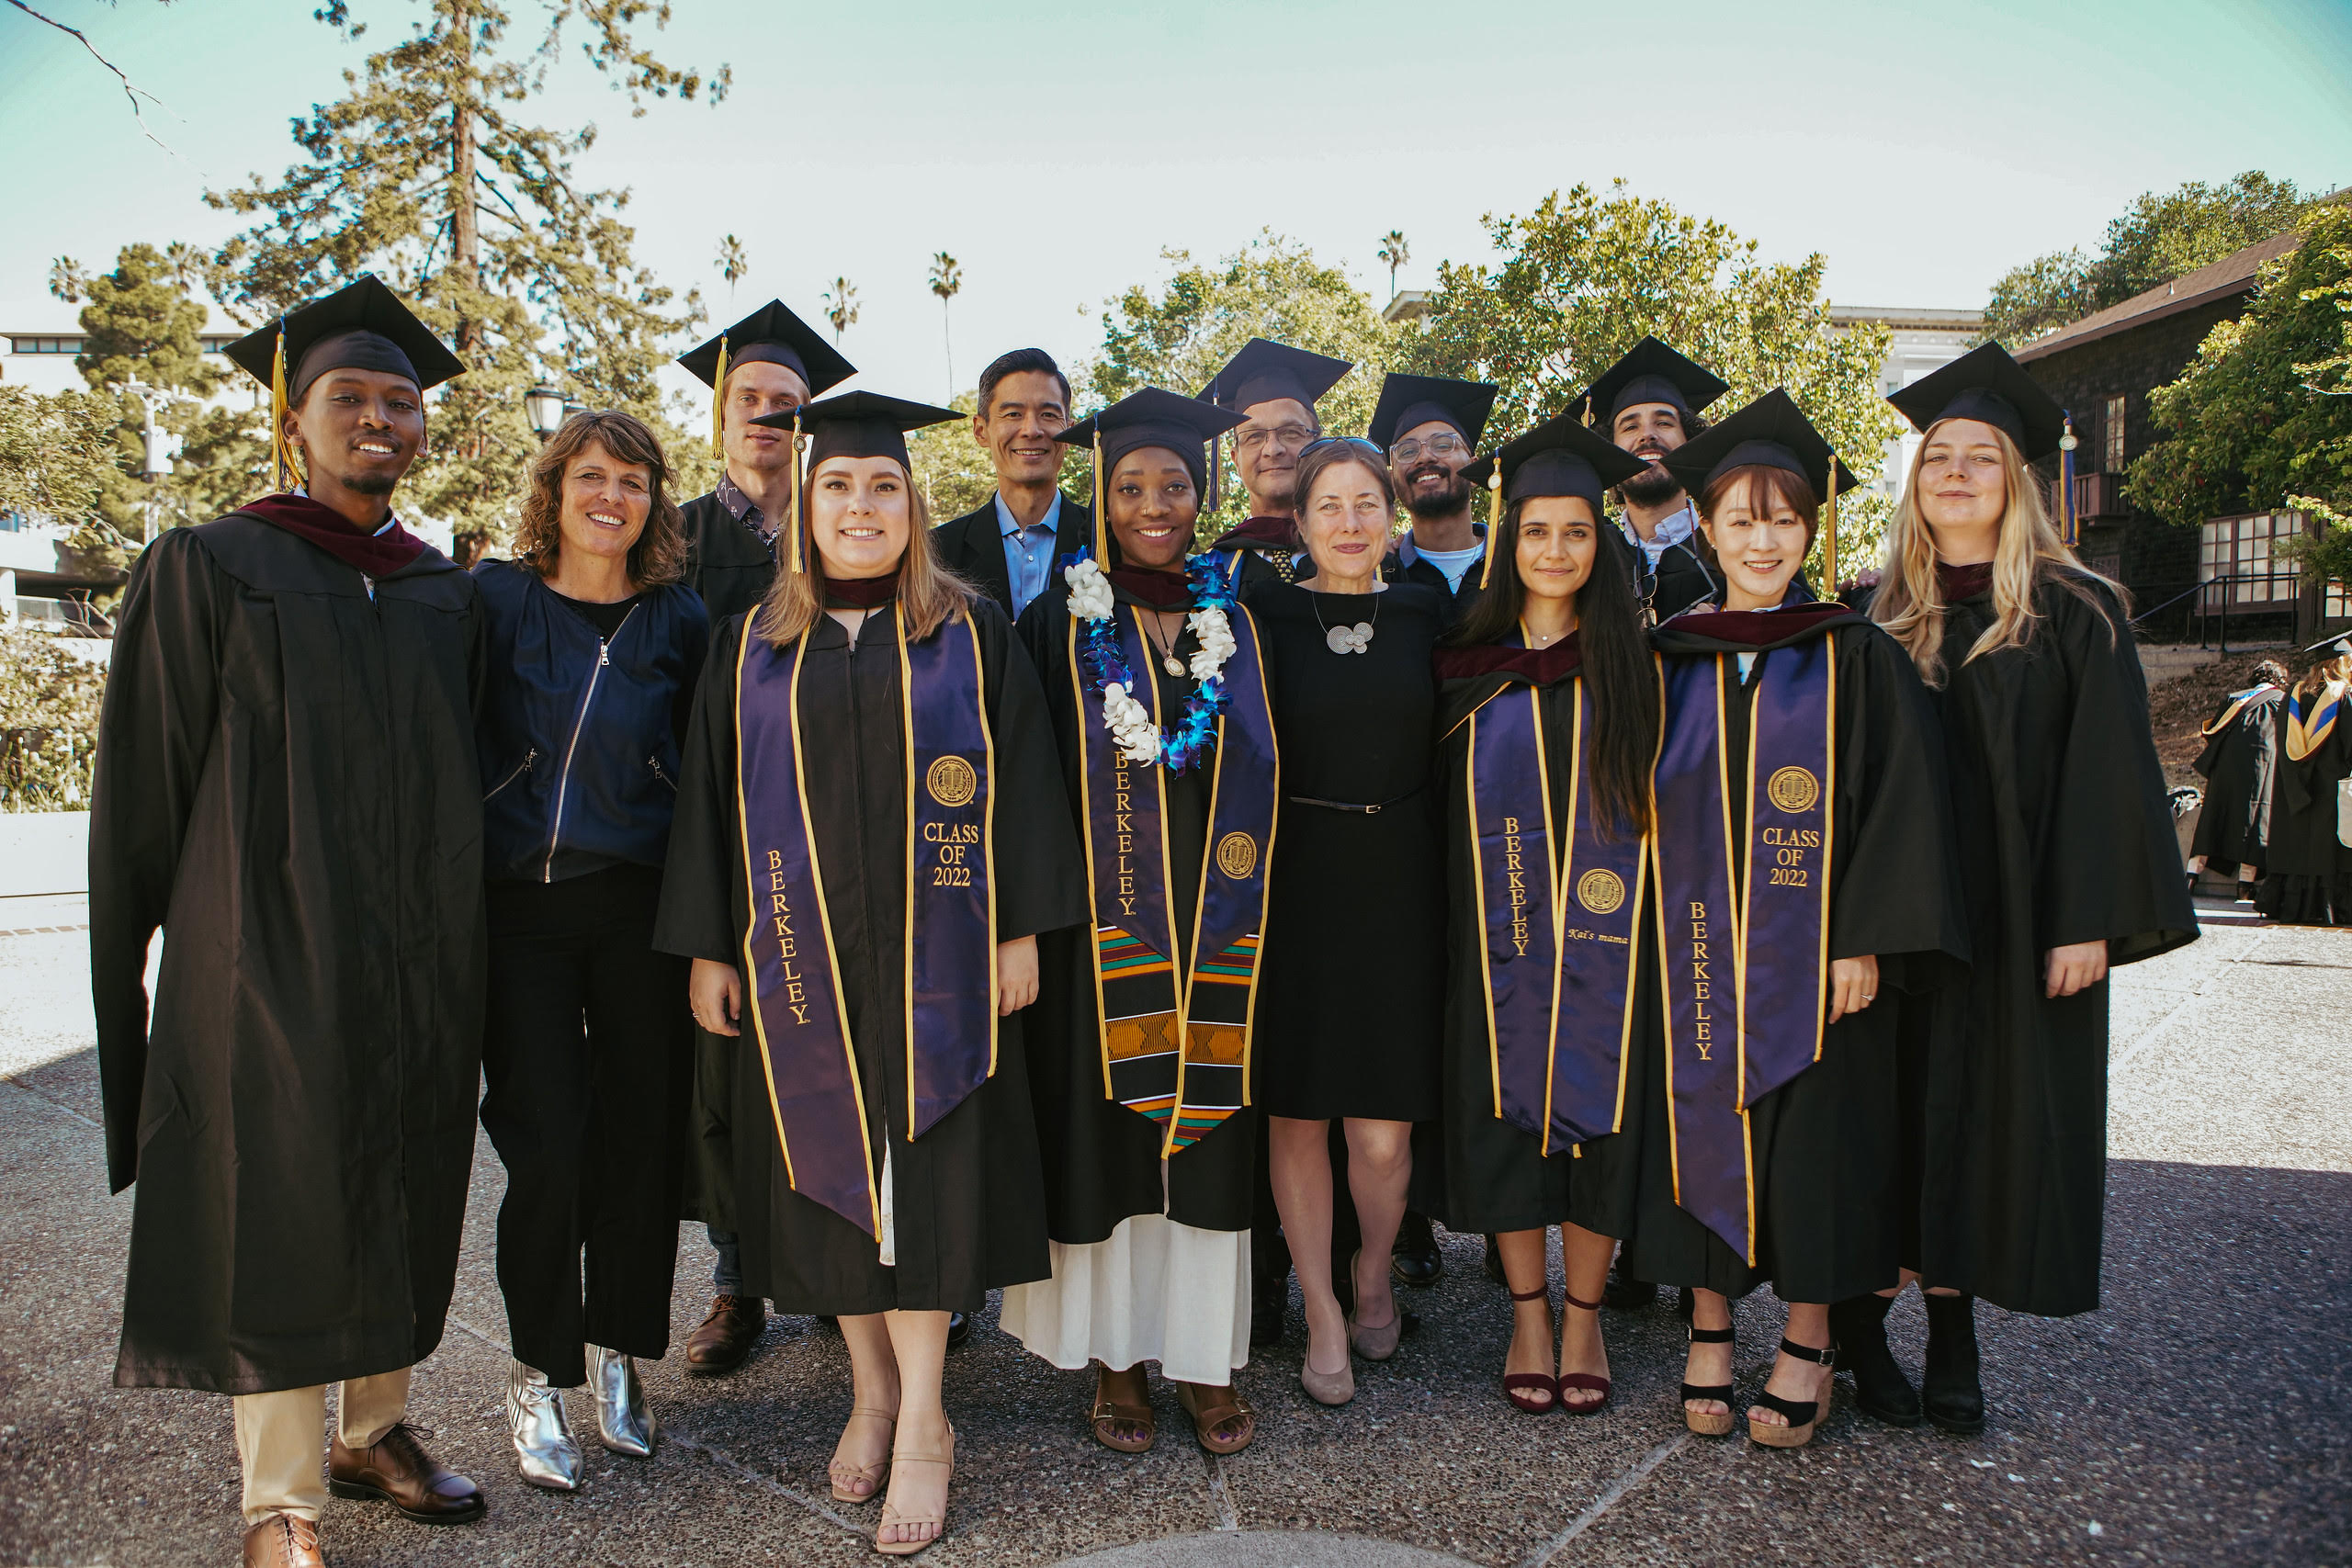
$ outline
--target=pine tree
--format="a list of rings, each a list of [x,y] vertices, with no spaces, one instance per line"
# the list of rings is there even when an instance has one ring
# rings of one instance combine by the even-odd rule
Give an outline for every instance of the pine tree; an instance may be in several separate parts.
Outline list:
[[[573,160],[595,143],[594,125],[569,132],[529,124],[522,118],[560,54],[567,28],[584,31],[580,51],[643,115],[648,98],[722,99],[732,79],[724,66],[712,77],[658,60],[634,35],[648,13],[657,31],[671,13],[639,0],[538,0],[545,28],[535,39],[509,40],[516,6],[504,0],[424,0],[424,24],[345,74],[345,95],[293,127],[303,157],[277,180],[208,196],[215,206],[259,219],[218,258],[231,282],[222,303],[257,322],[374,270],[401,293],[470,367],[433,400],[428,448],[404,487],[404,503],[466,534],[503,534],[539,446],[524,412],[523,390],[544,378],[588,405],[626,409],[661,431],[689,495],[706,465],[698,446],[665,417],[655,374],[673,341],[703,320],[699,293],[678,297],[635,262],[633,228],[621,220],[628,192],[589,188],[574,175]],[[330,0],[317,17],[353,40],[365,32],[346,0]]]

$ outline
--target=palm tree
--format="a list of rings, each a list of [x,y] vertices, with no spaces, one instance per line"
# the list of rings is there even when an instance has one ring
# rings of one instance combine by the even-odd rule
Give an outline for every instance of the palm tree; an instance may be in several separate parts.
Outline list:
[[[859,313],[854,285],[844,276],[837,276],[831,288],[823,296],[828,304],[824,313],[834,328],[837,348],[847,328],[856,322]]]
[[[166,273],[185,294],[195,296],[205,284],[206,257],[196,247],[185,242],[174,241],[167,244],[164,251]]]
[[[735,297],[735,287],[741,277],[748,275],[748,259],[745,248],[739,238],[730,233],[724,236],[720,242],[715,265],[729,287],[730,311]]]
[[[71,304],[79,303],[86,291],[90,276],[81,264],[72,258],[61,255],[53,260],[48,275],[48,290],[62,301]]]
[[[1382,239],[1377,259],[1389,267],[1391,275],[1391,293],[1393,299],[1396,292],[1396,281],[1398,271],[1409,259],[1408,244],[1401,230],[1391,229]]]
[[[952,399],[956,390],[952,359],[952,333],[948,326],[948,305],[954,295],[961,290],[961,265],[948,253],[943,250],[933,255],[929,280],[930,290],[941,299],[943,307],[943,331],[946,344],[946,359],[948,378],[948,395]]]

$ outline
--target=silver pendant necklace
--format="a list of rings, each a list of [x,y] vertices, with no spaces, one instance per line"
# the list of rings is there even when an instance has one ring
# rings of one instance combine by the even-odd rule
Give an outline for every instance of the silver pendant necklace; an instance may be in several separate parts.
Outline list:
[[[1327,626],[1320,615],[1319,596],[1311,595],[1311,603],[1319,626],[1324,630],[1328,648],[1336,654],[1365,653],[1375,632],[1381,601],[1375,592],[1373,619],[1352,625]]]

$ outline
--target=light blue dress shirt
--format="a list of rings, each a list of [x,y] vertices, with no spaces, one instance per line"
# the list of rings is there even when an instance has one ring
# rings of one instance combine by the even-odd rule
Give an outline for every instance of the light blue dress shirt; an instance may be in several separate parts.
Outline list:
[[[1001,535],[1015,618],[1046,589],[1053,561],[1057,521],[1063,500],[1057,492],[1039,523],[1023,528],[999,494],[993,498]]]

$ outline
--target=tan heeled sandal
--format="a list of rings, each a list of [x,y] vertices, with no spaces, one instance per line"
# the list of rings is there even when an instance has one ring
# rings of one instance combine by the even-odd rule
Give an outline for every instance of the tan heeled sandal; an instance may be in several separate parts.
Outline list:
[[[1825,1381],[1820,1400],[1788,1400],[1776,1395],[1766,1389],[1759,1392],[1755,1404],[1783,1416],[1788,1425],[1758,1422],[1752,1415],[1748,1419],[1749,1436],[1757,1444],[1787,1450],[1806,1446],[1834,1400],[1835,1375]],[[1792,1359],[1834,1369],[1835,1347],[1817,1348],[1798,1345],[1784,1337],[1779,1346],[1780,1352]]]
[[[828,1472],[833,1500],[855,1505],[871,1502],[880,1495],[890,1466],[887,1450],[884,1459],[875,1463],[863,1466],[853,1464],[837,1457],[829,1462]],[[852,1422],[861,1416],[883,1421],[895,1431],[897,1413],[872,1407],[854,1406],[850,1418]],[[869,1483],[869,1490],[862,1494],[848,1491],[843,1483],[848,1481],[863,1481]]]
[[[1737,1393],[1736,1384],[1695,1385],[1683,1382],[1679,1393],[1687,1428],[1697,1435],[1718,1437],[1729,1434],[1734,1428],[1734,1417],[1728,1407]],[[1735,1328],[1702,1330],[1692,1325],[1687,1329],[1689,1343],[1735,1343]],[[1692,1411],[1691,1403],[1699,1401],[1721,1402],[1727,1407],[1721,1413]]]
[[[882,1555],[910,1556],[918,1553],[945,1538],[946,1508],[944,1501],[937,1515],[907,1516],[897,1513],[892,1504],[886,1498],[874,1542],[874,1550]],[[893,1454],[893,1465],[899,1468],[911,1464],[930,1464],[946,1467],[952,1483],[956,1434],[951,1423],[948,1427],[947,1451],[944,1454]],[[934,1523],[939,1528],[930,1539],[919,1541],[884,1542],[880,1538],[880,1530],[891,1525]]]

